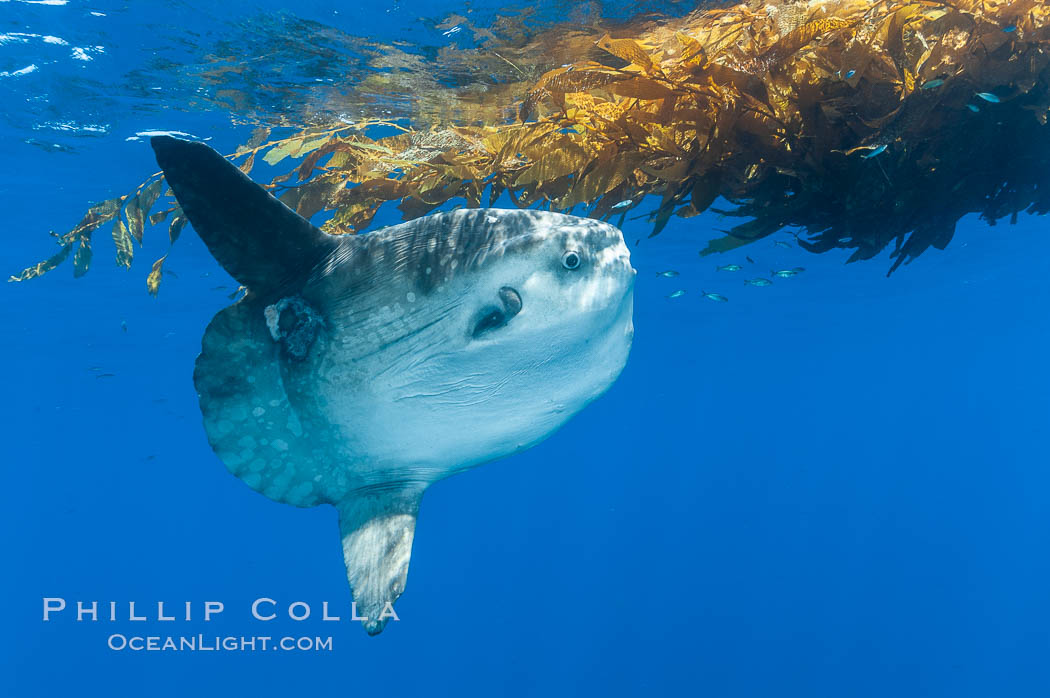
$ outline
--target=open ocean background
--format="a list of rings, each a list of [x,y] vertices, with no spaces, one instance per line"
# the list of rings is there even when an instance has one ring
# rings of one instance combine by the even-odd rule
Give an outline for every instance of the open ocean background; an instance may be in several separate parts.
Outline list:
[[[333,508],[296,509],[259,496],[228,473],[206,443],[190,374],[204,327],[235,286],[189,229],[174,247],[158,299],[144,291],[149,264],[168,249],[164,231],[150,231],[130,273],[114,266],[107,225],[96,234],[94,267],[78,280],[67,265],[35,281],[0,286],[0,348],[4,481],[1,489],[0,696],[317,695],[464,696],[975,697],[1041,697],[1050,694],[1050,361],[1050,220],[1029,217],[993,228],[967,218],[946,252],[931,251],[887,280],[888,257],[845,266],[846,253],[814,255],[765,240],[718,258],[696,254],[724,223],[711,214],[673,222],[651,241],[644,221],[629,222],[624,230],[637,270],[634,350],[619,383],[550,439],[525,453],[440,482],[424,498],[406,593],[396,606],[402,620],[374,639],[346,619],[349,600]],[[189,60],[245,17],[273,16],[282,9],[356,34],[434,42],[441,36],[414,19],[442,11],[424,3],[235,2],[217,9],[203,3],[0,1],[0,32],[58,37],[0,40],[0,200],[4,217],[3,272],[12,274],[55,251],[47,230],[66,231],[89,203],[124,193],[157,168],[146,141],[124,139],[147,130],[185,130],[228,152],[251,133],[215,105],[196,107],[173,72],[156,69],[155,56]],[[334,652],[113,652],[105,639],[112,634],[333,635]],[[222,601],[227,610],[211,623],[73,622],[71,611],[41,623],[44,596],[151,604]],[[332,606],[344,622],[252,622],[249,605],[258,596]],[[807,271],[763,289],[744,286],[743,279],[798,265]],[[732,261],[746,265],[737,275],[713,270]],[[705,301],[700,290],[724,293],[729,303]]]

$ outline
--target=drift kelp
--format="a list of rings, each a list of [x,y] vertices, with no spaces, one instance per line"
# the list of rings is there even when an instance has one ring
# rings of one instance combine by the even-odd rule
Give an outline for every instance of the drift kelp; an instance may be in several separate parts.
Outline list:
[[[855,250],[849,261],[871,258],[892,243],[893,269],[931,247],[945,248],[961,216],[975,212],[991,223],[1024,210],[1044,215],[1050,208],[1050,141],[1045,124],[1050,103],[1050,6],[1033,1],[958,2],[785,2],[707,10],[679,19],[618,25],[612,37],[605,27],[531,37],[509,55],[496,34],[472,53],[528,76],[543,60],[517,65],[530,50],[558,55],[571,48],[583,59],[548,71],[533,82],[510,83],[485,95],[446,91],[458,120],[375,140],[349,126],[315,127],[273,142],[263,132],[233,157],[249,173],[257,156],[278,167],[295,158],[295,165],[270,182],[285,203],[306,217],[332,210],[323,228],[334,235],[366,231],[381,204],[396,200],[405,220],[422,216],[447,203],[476,207],[507,192],[515,204],[623,218],[632,209],[655,202],[648,215],[656,235],[672,216],[695,217],[722,196],[733,205],[723,213],[746,219],[706,246],[704,253],[727,251],[791,226],[803,230],[802,246],[817,253],[840,247]],[[126,265],[144,224],[176,209],[149,214],[158,200],[149,184],[127,197],[98,205],[65,237],[59,254],[13,278],[31,278],[58,266],[76,245],[76,273],[86,270],[91,254],[82,252],[93,228],[115,218],[118,261]],[[511,104],[506,95],[516,89],[521,99]],[[150,290],[161,278],[155,264]],[[513,115],[494,122],[496,112]]]

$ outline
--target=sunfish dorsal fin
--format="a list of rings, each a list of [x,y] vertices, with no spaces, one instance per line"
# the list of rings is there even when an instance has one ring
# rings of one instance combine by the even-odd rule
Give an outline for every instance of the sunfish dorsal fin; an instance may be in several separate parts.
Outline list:
[[[294,293],[317,265],[338,246],[338,241],[297,214],[252,180],[216,151],[204,144],[165,136],[156,136],[150,139],[157,161],[186,216],[217,261],[237,280],[255,294],[264,297]]]
[[[393,603],[403,592],[405,587],[419,505],[425,486],[421,483],[393,483],[352,492],[337,505],[344,559],[357,615],[368,619],[361,622],[370,636],[380,633],[389,619]]]

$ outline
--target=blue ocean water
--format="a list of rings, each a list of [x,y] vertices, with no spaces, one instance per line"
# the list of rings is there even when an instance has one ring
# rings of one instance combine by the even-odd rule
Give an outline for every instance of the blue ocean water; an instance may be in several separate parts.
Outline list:
[[[5,463],[0,508],[6,574],[1,575],[0,694],[17,698],[55,695],[165,696],[247,694],[526,696],[607,695],[1026,697],[1050,692],[1050,509],[1050,474],[1044,446],[1050,422],[1050,243],[1043,218],[994,227],[966,218],[947,251],[931,251],[887,279],[888,257],[845,266],[845,252],[814,255],[763,240],[735,254],[703,258],[696,254],[724,223],[711,213],[673,223],[653,240],[644,221],[629,221],[624,229],[637,270],[634,347],[627,368],[612,389],[547,441],[521,454],[438,483],[423,500],[406,595],[396,604],[401,620],[374,639],[346,619],[350,601],[332,508],[298,509],[268,501],[229,474],[207,444],[190,375],[204,327],[235,286],[189,230],[172,249],[159,298],[144,292],[149,263],[168,249],[163,233],[148,235],[131,272],[113,266],[106,234],[98,235],[95,268],[78,280],[67,266],[31,282],[4,285],[0,311]],[[184,130],[228,151],[251,133],[212,100],[198,104],[160,58],[195,57],[249,17],[281,17],[282,3],[228,4],[220,10],[183,3],[0,3],[0,32],[44,35],[0,42],[2,194],[7,230],[2,258],[10,274],[53,251],[47,230],[65,231],[90,202],[121,194],[157,168],[145,140],[124,140],[146,130]],[[331,652],[131,652],[106,647],[113,634],[332,636]],[[369,36],[431,36],[416,17],[438,10],[397,1],[351,7],[297,2],[294,15]],[[123,621],[77,622],[71,610],[42,622],[43,597],[121,603]],[[190,622],[128,621],[126,602],[195,606]],[[743,285],[743,277],[798,265],[807,271],[762,289]],[[261,596],[279,601],[280,618],[265,624],[250,619],[250,603]],[[312,618],[295,623],[282,614],[294,600],[311,604]],[[225,612],[206,624],[199,617],[206,600],[224,601]],[[319,620],[324,600],[343,621]],[[729,261],[746,265],[738,274],[714,271]],[[729,303],[705,301],[700,291],[723,293]]]

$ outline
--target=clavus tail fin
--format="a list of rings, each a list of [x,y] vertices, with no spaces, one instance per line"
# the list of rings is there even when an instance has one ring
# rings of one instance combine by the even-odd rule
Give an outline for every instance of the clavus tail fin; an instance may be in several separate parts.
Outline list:
[[[357,614],[370,636],[381,632],[390,618],[394,617],[393,604],[404,592],[419,505],[425,486],[419,483],[402,483],[356,490],[337,504],[344,560]]]

